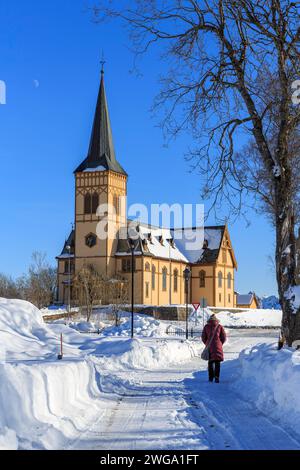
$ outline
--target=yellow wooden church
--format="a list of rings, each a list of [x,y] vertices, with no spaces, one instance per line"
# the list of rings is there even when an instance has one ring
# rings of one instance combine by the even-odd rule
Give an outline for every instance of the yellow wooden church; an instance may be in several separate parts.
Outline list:
[[[127,173],[116,159],[104,83],[104,73],[102,69],[100,86],[87,158],[75,169],[75,221],[74,228],[65,243],[61,254],[57,257],[58,265],[58,302],[68,304],[69,292],[72,298],[72,277],[85,265],[93,265],[99,273],[112,278],[117,275],[121,275],[125,278],[131,279],[131,252],[127,242],[120,234],[128,224],[125,204],[119,203],[127,194]],[[135,303],[149,305],[176,305],[185,303],[184,279],[183,274],[185,268],[189,267],[191,274],[189,293],[189,302],[197,303],[203,298],[209,306],[222,307],[235,307],[235,272],[237,264],[227,225],[221,226],[205,226],[204,231],[204,242],[193,251],[187,250],[187,240],[203,228],[199,227],[179,229],[160,228],[137,222],[138,241],[136,245],[134,269]],[[107,225],[113,227],[113,236],[102,239],[97,236],[97,228],[99,221],[98,206],[107,203],[107,210],[105,214]]]

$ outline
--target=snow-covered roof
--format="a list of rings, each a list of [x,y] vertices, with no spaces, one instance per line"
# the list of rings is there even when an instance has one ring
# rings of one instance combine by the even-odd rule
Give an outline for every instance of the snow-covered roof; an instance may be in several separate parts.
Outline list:
[[[253,300],[254,294],[252,293],[248,293],[250,294],[238,294],[237,297],[237,305],[250,305]]]
[[[94,172],[107,171],[107,167],[106,169],[103,165],[100,165],[94,168],[86,168],[82,171],[85,172]]]
[[[214,262],[218,257],[225,226],[214,226],[212,227],[202,227],[179,229],[172,230],[175,242],[179,249],[184,255],[190,263],[206,263]]]
[[[138,232],[138,237],[135,255],[142,254],[164,259],[170,259],[190,263],[200,263],[202,264],[215,262],[219,254],[220,247],[224,231],[225,226],[204,227],[185,229],[172,229],[160,228],[144,224],[137,224]],[[118,256],[129,254],[130,252],[127,242],[127,228],[123,228],[119,238],[117,253]]]
[[[142,254],[164,259],[170,259],[179,261],[188,262],[187,258],[181,252],[173,241],[173,236],[170,230],[151,226],[144,224],[140,224],[136,225],[138,228],[138,238],[135,253],[137,256]],[[127,241],[127,227],[120,230],[117,250],[116,255],[125,255],[130,253]]]

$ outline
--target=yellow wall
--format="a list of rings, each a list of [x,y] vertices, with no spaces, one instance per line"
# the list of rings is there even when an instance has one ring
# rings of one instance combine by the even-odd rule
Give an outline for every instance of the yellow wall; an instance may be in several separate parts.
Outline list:
[[[140,304],[153,305],[157,305],[180,304],[185,302],[184,291],[183,271],[187,265],[173,260],[170,265],[169,260],[160,259],[149,257],[137,257],[136,260],[135,285],[135,302]],[[131,281],[131,273],[122,273],[122,259],[125,257],[117,259],[117,272]],[[163,271],[164,267],[167,271],[167,277],[166,290],[163,290]],[[177,293],[174,289],[174,271],[178,271]],[[152,267],[155,267],[155,284],[153,289],[152,280]],[[147,292],[147,282],[148,284],[148,296],[146,296]],[[170,270],[171,272],[171,287],[170,284]],[[170,286],[171,288],[171,296],[170,293]]]
[[[76,193],[75,216],[75,239],[76,273],[81,268],[84,263],[93,264],[100,273],[110,276],[114,275],[116,271],[116,264],[114,256],[117,244],[117,233],[120,227],[126,223],[126,207],[121,205],[121,210],[119,216],[115,214],[112,208],[114,200],[114,196],[126,196],[127,188],[127,177],[110,171],[105,172],[88,172],[76,174]],[[108,210],[106,215],[101,218],[96,214],[88,215],[84,214],[84,197],[87,192],[99,194],[99,204],[108,204]],[[90,233],[97,234],[97,224],[105,219],[107,220],[111,233],[107,239],[102,240],[97,237],[97,242],[95,246],[91,248],[85,245],[85,237]]]
[[[206,299],[208,305],[214,305],[215,287],[214,277],[215,267],[210,265],[197,265],[192,267],[191,293],[191,299],[192,303],[200,303],[201,299]],[[200,287],[200,274],[201,270],[205,272],[205,287]]]
[[[114,197],[127,196],[127,177],[110,171],[104,172],[85,172],[76,174],[75,235],[75,273],[79,271],[84,264],[92,264],[99,273],[111,277],[117,274],[121,274],[131,282],[131,274],[122,272],[122,257],[115,256],[117,245],[117,234],[120,228],[127,224],[125,203],[120,206],[120,213],[116,216],[113,209],[108,209],[105,218],[109,226],[114,228],[109,239],[101,240],[97,237],[97,244],[91,248],[86,245],[86,236],[91,233],[96,234],[99,221],[103,220],[96,214],[84,214],[84,195],[88,192],[92,193],[97,192],[99,196],[99,203],[114,206]],[[186,300],[183,273],[187,263],[165,259],[161,259],[148,256],[136,257],[135,287],[135,295],[134,302],[138,304],[157,305],[184,304]],[[198,303],[204,298],[209,306],[224,307],[235,307],[234,280],[236,265],[227,227],[223,237],[219,258],[216,262],[206,265],[194,265],[190,266],[192,273],[189,296],[189,302]],[[69,278],[64,272],[64,262],[59,261],[58,268],[59,301],[65,302],[68,288],[61,283]],[[200,287],[200,281],[199,274],[202,269],[205,273],[205,287]],[[176,269],[178,273],[177,293],[174,289],[174,273]],[[167,273],[166,288],[163,290],[163,271],[164,267]],[[152,286],[152,267],[155,267],[155,287]],[[218,275],[219,271],[222,275],[222,286],[219,286]],[[228,273],[231,273],[231,287],[228,287]]]

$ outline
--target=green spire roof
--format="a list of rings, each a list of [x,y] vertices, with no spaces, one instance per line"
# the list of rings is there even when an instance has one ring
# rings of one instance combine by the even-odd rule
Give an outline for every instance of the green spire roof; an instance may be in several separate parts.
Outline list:
[[[101,74],[101,80],[94,119],[89,148],[87,157],[74,172],[81,172],[85,170],[95,170],[99,168],[109,170],[126,175],[127,175],[125,171],[117,161],[115,155],[112,133],[106,97],[104,81],[104,73],[102,69]]]

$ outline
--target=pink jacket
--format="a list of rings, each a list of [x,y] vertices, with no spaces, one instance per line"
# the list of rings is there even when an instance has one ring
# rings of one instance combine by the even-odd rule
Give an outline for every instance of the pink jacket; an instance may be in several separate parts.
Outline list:
[[[223,345],[226,340],[226,335],[225,331],[223,327],[218,320],[215,321],[211,320],[206,324],[202,333],[202,340],[205,345],[209,344],[210,339],[216,327],[217,329],[215,334],[210,347],[210,360],[215,361],[224,361]]]

